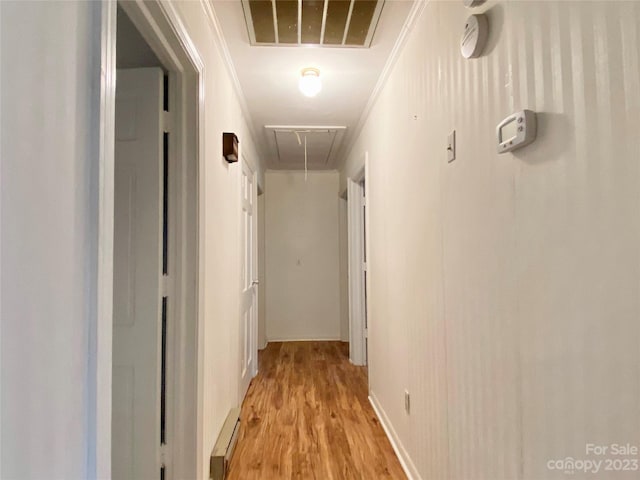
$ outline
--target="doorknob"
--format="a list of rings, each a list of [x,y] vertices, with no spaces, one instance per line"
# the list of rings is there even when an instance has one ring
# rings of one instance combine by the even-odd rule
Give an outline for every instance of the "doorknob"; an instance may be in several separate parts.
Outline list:
[[[258,280],[254,280],[253,282],[252,280],[252,286],[254,285],[258,285],[259,283],[259,281]]]

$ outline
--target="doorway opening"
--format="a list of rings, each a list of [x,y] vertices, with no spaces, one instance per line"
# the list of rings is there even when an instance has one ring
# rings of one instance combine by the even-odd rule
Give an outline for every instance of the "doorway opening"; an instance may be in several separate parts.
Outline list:
[[[115,38],[111,38],[111,46],[115,48],[115,95],[113,177],[113,314],[112,334],[111,471],[113,479],[159,478],[197,478],[200,430],[196,420],[201,417],[197,388],[202,371],[198,332],[201,327],[199,249],[201,245],[199,227],[202,211],[200,197],[201,145],[198,131],[202,114],[199,101],[202,63],[171,5],[154,2],[117,2]]]
[[[350,361],[356,365],[368,365],[368,334],[369,330],[368,311],[368,300],[370,269],[369,264],[368,215],[368,160],[365,154],[364,167],[354,176],[347,180],[347,211],[348,233],[348,276],[349,306],[349,351]]]

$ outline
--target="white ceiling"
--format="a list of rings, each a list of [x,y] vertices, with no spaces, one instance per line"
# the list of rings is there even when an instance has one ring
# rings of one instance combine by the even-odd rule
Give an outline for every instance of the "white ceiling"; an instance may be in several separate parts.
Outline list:
[[[413,0],[386,0],[370,48],[356,48],[260,46],[250,46],[241,0],[214,0],[212,4],[223,33],[249,112],[260,149],[267,155],[266,166],[272,169],[304,169],[304,150],[293,133],[276,132],[264,126],[294,126],[293,130],[307,130],[311,127],[346,127],[345,131],[306,134],[310,169],[336,169],[342,160],[340,153],[344,143],[349,142],[405,23],[413,5]],[[315,98],[307,98],[300,93],[297,85],[300,72],[303,67],[316,67],[321,71],[322,90]],[[310,154],[313,149],[313,160]]]

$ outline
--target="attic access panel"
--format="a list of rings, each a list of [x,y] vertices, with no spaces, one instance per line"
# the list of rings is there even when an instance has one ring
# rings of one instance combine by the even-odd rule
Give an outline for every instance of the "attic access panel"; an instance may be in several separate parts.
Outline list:
[[[304,143],[306,138],[308,165],[311,168],[323,168],[327,166],[332,151],[336,136],[336,131],[326,130],[300,133],[296,136],[295,132],[290,131],[274,130],[279,161],[279,163],[285,165],[298,164],[301,168],[304,164]],[[300,136],[300,143],[297,141]]]
[[[342,126],[323,127],[285,126],[264,126],[273,136],[274,146],[277,152],[276,168],[303,169],[305,162],[305,139],[306,143],[308,169],[326,169],[332,167],[335,155],[343,137],[346,127]]]
[[[314,45],[336,47],[352,47],[369,48],[382,11],[384,0],[242,0],[243,9],[251,45],[258,46],[291,46]]]

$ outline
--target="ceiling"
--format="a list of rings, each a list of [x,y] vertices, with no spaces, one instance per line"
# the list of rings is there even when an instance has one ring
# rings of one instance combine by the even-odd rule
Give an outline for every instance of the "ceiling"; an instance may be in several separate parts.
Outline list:
[[[301,46],[252,46],[241,0],[227,1],[213,0],[212,4],[226,43],[248,111],[258,147],[266,156],[266,168],[292,170],[305,168],[305,140],[306,136],[308,168],[323,170],[339,168],[343,146],[350,141],[413,6],[412,0],[386,0],[382,6],[379,19],[369,48],[363,47],[305,45]],[[301,70],[306,67],[319,68],[323,89],[315,98],[304,97],[298,89],[298,80]],[[350,4],[349,0],[328,0],[330,6],[335,2]],[[278,3],[297,3],[290,0],[278,0]]]

